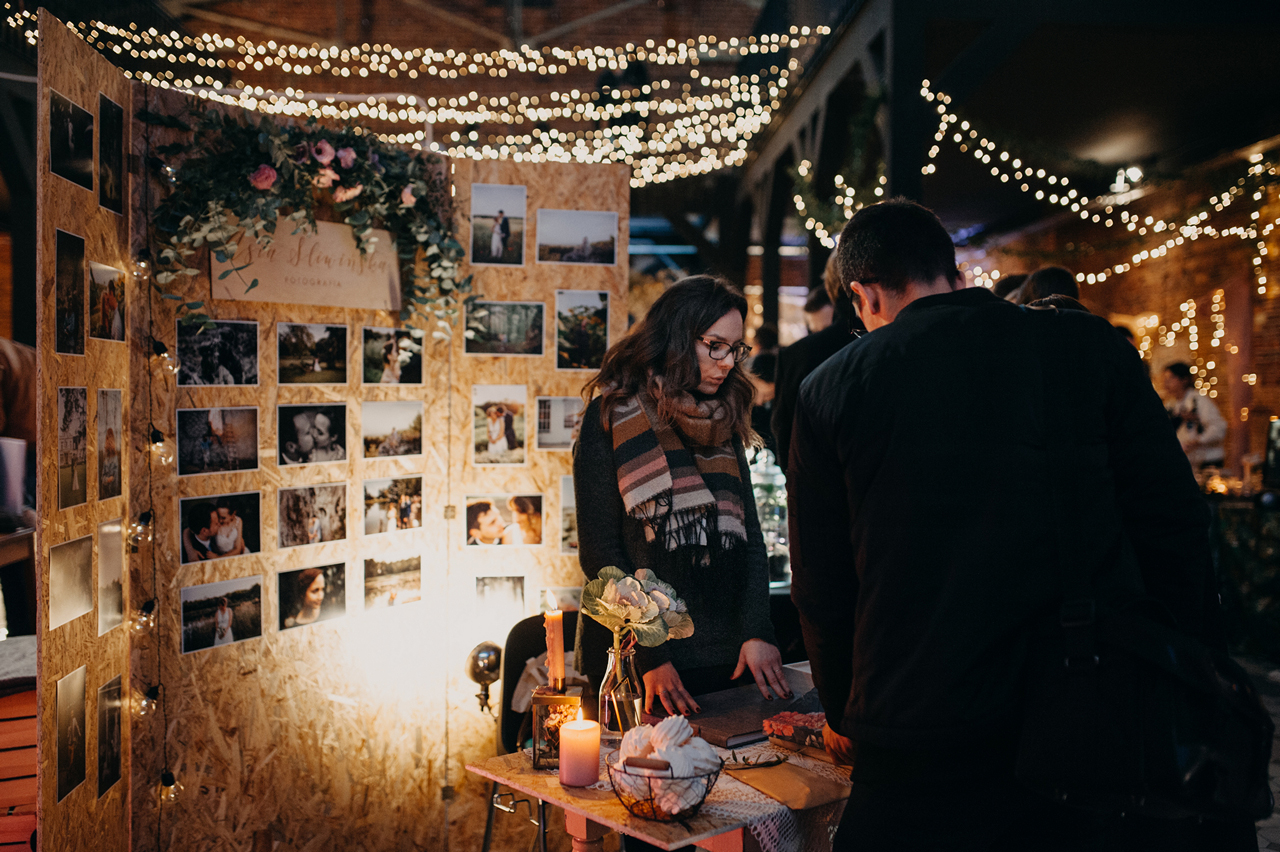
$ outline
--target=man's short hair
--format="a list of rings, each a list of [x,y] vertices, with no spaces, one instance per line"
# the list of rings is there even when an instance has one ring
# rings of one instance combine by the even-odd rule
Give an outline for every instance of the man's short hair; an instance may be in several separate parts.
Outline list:
[[[481,516],[492,510],[492,503],[489,501],[477,501],[467,505],[467,531],[475,530],[479,530],[479,520]]]
[[[816,288],[810,292],[803,306],[803,313],[810,314],[816,313],[826,307],[831,307],[833,303],[825,288]]]
[[[1028,277],[1028,274],[1011,274],[1000,277],[992,286],[992,293],[998,297],[1004,299],[1015,290],[1022,286]]]
[[[921,205],[903,198],[895,198],[860,209],[844,227],[837,248],[839,273],[843,282],[874,283],[889,291],[902,292],[911,281],[930,283],[941,276],[954,285],[958,278],[954,246],[948,233],[934,213]]]
[[[188,508],[186,516],[186,527],[193,535],[198,533],[202,530],[210,528],[211,517],[218,510],[213,502],[199,502]]]
[[[1079,287],[1072,273],[1061,266],[1051,266],[1038,269],[1031,273],[1022,287],[1023,304],[1027,304],[1054,295],[1063,295],[1075,299],[1079,299]]]

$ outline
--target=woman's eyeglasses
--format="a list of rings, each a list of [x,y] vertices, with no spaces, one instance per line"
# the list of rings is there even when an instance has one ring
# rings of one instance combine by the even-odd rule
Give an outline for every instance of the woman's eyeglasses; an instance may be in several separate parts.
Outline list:
[[[696,339],[707,345],[709,355],[712,360],[719,361],[724,360],[732,352],[735,363],[740,363],[750,355],[752,347],[742,342],[731,344],[721,341],[710,339],[699,335]]]

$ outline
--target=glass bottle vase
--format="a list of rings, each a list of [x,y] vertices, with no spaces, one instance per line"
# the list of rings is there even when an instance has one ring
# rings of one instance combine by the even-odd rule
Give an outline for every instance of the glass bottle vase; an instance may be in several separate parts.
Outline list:
[[[602,736],[610,740],[616,740],[628,731],[641,724],[641,709],[643,705],[643,682],[636,667],[633,647],[622,647],[619,634],[615,634],[613,647],[609,650],[606,671],[599,693],[599,720]]]

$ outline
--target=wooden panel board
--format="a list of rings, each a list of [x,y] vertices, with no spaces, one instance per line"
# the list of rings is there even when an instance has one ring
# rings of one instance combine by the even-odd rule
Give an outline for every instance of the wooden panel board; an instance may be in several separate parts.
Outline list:
[[[99,637],[97,615],[97,524],[129,515],[127,486],[121,496],[98,499],[97,388],[121,389],[124,423],[130,422],[129,346],[139,343],[127,334],[125,342],[91,337],[88,322],[91,306],[88,264],[97,263],[125,271],[125,321],[140,302],[129,251],[128,206],[123,216],[99,205],[100,96],[105,95],[123,111],[121,151],[129,151],[129,116],[132,112],[131,87],[123,75],[67,28],[42,9],[40,20],[37,133],[38,265],[40,290],[37,309],[40,482],[37,507],[40,519],[36,537],[38,595],[37,612],[40,745],[39,758],[40,844],[46,850],[84,848],[125,851],[129,846],[127,789],[121,783],[100,799],[97,788],[97,690],[118,675],[128,684],[129,636],[123,625]],[[50,547],[88,535],[95,535],[92,578],[94,605],[88,613],[49,630]],[[60,678],[86,665],[84,730],[85,780],[60,802],[57,798],[57,739],[56,684]],[[82,320],[74,335],[83,341],[83,356],[57,352],[56,253],[58,229],[83,237],[85,270]],[[59,433],[57,393],[60,387],[86,388],[88,429],[84,468],[72,471],[72,478],[83,477],[86,501],[59,509]],[[77,162],[92,161],[91,189],[51,172],[51,100],[54,92],[93,116],[92,152],[76,151]],[[128,715],[122,721],[122,771],[128,775]],[[130,459],[122,452],[120,478],[128,483]],[[129,175],[120,174],[126,199]]]

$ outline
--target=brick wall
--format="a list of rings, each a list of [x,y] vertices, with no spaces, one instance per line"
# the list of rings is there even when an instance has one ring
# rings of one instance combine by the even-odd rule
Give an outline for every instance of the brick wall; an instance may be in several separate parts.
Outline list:
[[[1081,284],[1081,298],[1092,311],[1120,323],[1153,313],[1159,316],[1158,327],[1144,330],[1152,337],[1148,358],[1157,387],[1164,365],[1181,360],[1198,365],[1216,378],[1214,401],[1228,421],[1227,464],[1238,469],[1243,456],[1263,451],[1268,420],[1280,414],[1280,266],[1275,261],[1280,248],[1280,232],[1267,237],[1269,254],[1262,259],[1269,281],[1265,295],[1258,293],[1252,270],[1255,242],[1236,235],[1204,236],[1169,249],[1164,257],[1149,259],[1099,284]],[[1171,234],[1129,232],[1119,225],[1119,207],[1110,216],[1118,225],[1110,229],[1068,214],[997,249],[968,248],[960,251],[961,262],[1006,274],[1031,271],[1042,265],[1059,264],[1079,273],[1096,273],[1133,260],[1134,254],[1164,242]],[[1138,216],[1142,228],[1146,217],[1184,222],[1196,207],[1222,191],[1248,168],[1242,162],[1229,179],[1183,181],[1156,187],[1124,209]],[[1280,195],[1274,185],[1261,202],[1253,202],[1251,189],[1220,212],[1210,209],[1207,223],[1221,232],[1248,226],[1255,208],[1262,224],[1280,219]],[[1180,305],[1194,301],[1200,346],[1192,352],[1186,331],[1177,334],[1172,346],[1158,342],[1158,330],[1184,318]],[[1211,318],[1214,295],[1222,291],[1224,337],[1217,348],[1209,345],[1216,324]],[[1249,384],[1244,377],[1255,373],[1257,384]]]

